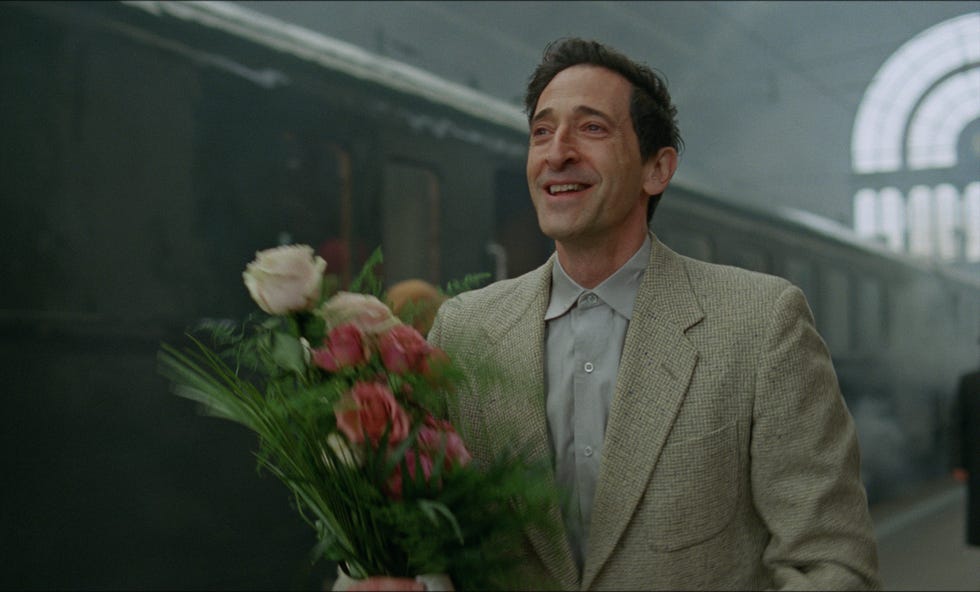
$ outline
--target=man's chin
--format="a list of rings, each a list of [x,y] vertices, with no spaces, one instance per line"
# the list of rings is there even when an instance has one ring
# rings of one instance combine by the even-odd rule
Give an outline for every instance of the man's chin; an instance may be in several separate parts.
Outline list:
[[[548,238],[557,242],[563,242],[574,238],[575,234],[567,229],[568,228],[543,225],[539,225],[542,233]]]

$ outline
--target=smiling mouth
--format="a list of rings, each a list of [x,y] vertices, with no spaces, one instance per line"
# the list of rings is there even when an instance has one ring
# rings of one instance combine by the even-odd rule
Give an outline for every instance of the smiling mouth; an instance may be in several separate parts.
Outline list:
[[[562,193],[575,192],[586,189],[588,186],[583,184],[573,183],[567,184],[557,184],[549,186],[547,188],[548,193],[552,195],[557,195]]]

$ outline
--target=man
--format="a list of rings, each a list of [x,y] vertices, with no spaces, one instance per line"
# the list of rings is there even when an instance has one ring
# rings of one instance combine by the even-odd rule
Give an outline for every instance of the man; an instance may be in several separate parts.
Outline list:
[[[968,545],[980,546],[980,370],[964,374],[960,379],[955,418],[955,429],[957,444],[956,451],[957,457],[954,475],[957,480],[967,484],[967,493],[966,541]]]
[[[516,442],[553,461],[555,483],[571,495],[553,514],[566,531],[558,540],[529,529],[525,551],[528,588],[540,588],[542,580],[567,590],[688,589],[855,589],[879,587],[876,547],[860,473],[855,428],[840,393],[831,361],[801,291],[782,279],[680,257],[648,231],[649,217],[677,167],[680,140],[665,83],[647,68],[598,43],[571,39],[550,45],[529,84],[526,102],[531,129],[526,175],[541,230],[556,243],[556,252],[539,270],[455,297],[443,305],[428,337],[466,368],[488,363],[506,374],[508,383],[461,395],[454,418],[475,457],[489,457]]]

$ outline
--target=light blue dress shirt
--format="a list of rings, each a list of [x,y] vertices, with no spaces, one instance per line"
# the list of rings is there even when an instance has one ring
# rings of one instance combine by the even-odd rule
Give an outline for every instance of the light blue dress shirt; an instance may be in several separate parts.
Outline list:
[[[640,249],[612,275],[592,290],[583,289],[567,275],[557,260],[553,268],[551,296],[546,313],[546,408],[557,483],[570,496],[562,509],[564,522],[574,557],[581,571],[587,546],[589,524],[602,455],[604,435],[626,333],[641,279],[649,261],[651,242],[649,234]]]

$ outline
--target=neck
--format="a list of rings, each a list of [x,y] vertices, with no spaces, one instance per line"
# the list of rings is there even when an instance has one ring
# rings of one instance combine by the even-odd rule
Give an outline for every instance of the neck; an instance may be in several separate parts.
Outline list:
[[[623,266],[640,248],[647,235],[645,231],[641,233],[632,233],[628,236],[618,237],[614,240],[603,243],[590,242],[587,246],[571,242],[556,242],[556,249],[559,261],[567,275],[583,288],[591,289],[597,286]]]

